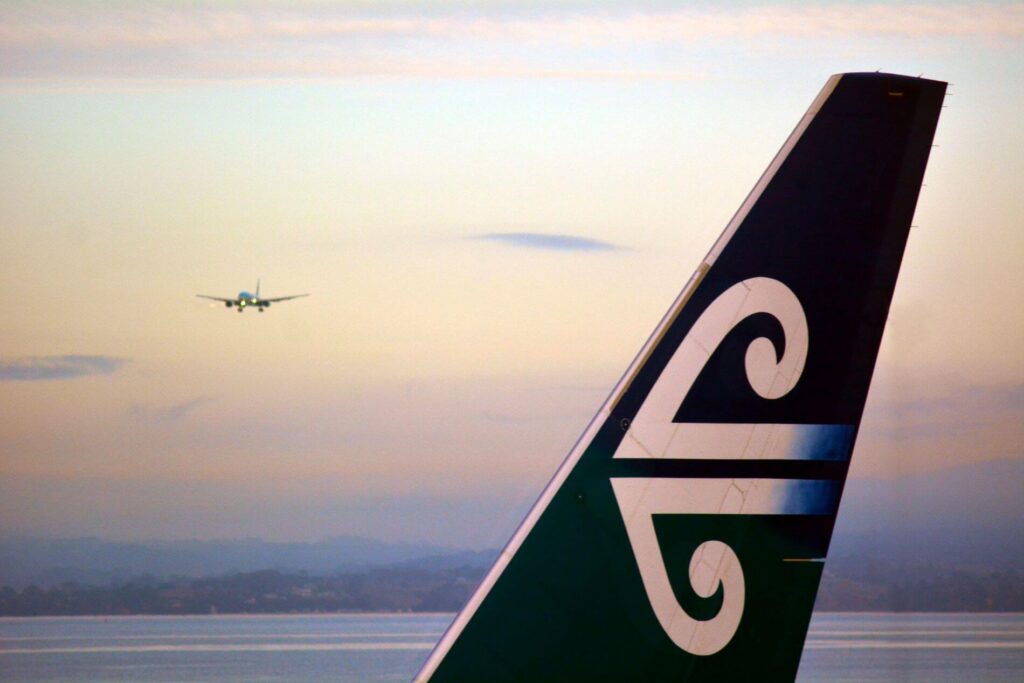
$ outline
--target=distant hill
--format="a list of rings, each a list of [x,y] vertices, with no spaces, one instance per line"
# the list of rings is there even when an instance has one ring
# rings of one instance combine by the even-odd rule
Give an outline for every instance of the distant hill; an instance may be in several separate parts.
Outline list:
[[[483,576],[484,568],[464,568],[443,570],[383,568],[324,576],[284,573],[272,570],[231,574],[219,577],[194,579],[182,578],[161,580],[143,578],[97,586],[68,583],[43,589],[33,585],[19,591],[7,587],[0,589],[0,617],[17,616],[243,613],[248,614],[342,612],[450,612],[458,610],[468,599]]]
[[[867,564],[921,566],[928,563],[943,568],[984,572],[1013,570],[1024,571],[1024,545],[1018,529],[1024,517],[1024,461],[995,461],[932,473],[889,479],[855,479],[848,481],[829,558],[828,570],[857,576]],[[496,549],[478,551],[417,544],[388,543],[360,537],[346,536],[315,542],[276,543],[259,540],[117,542],[93,538],[0,540],[0,584],[20,589],[30,584],[45,587],[70,581],[101,586],[142,576],[199,578],[265,570],[322,575],[387,567],[439,571],[462,568],[487,568],[496,556]]]
[[[54,539],[25,538],[0,540],[0,584],[20,588],[32,584],[47,586],[68,582],[101,585],[143,576],[164,577],[208,577],[264,570],[326,574],[394,565],[436,569],[489,565],[496,551],[470,551],[426,545],[390,543],[359,537],[345,536],[314,542],[269,542],[258,539],[203,541],[187,540],[171,541],[121,542],[92,538]]]

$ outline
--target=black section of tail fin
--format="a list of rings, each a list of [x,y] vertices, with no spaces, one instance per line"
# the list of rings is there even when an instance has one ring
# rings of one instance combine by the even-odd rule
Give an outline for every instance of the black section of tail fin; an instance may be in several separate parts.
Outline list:
[[[750,277],[770,277],[784,282],[803,304],[813,340],[801,382],[786,396],[767,404],[734,374],[743,368],[742,355],[751,339],[761,335],[759,329],[737,330],[717,349],[676,414],[678,422],[854,423],[860,418],[944,93],[944,83],[874,73],[843,75],[756,201],[650,359],[614,410],[617,416],[629,418],[696,317],[727,288]]]
[[[794,680],[854,442],[945,91],[944,82],[875,73],[832,77],[574,448],[467,605],[425,663],[416,681],[651,681]]]

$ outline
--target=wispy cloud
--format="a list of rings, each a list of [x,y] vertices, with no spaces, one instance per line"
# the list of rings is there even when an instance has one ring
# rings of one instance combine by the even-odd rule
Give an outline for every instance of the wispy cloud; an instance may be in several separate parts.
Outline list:
[[[7,47],[43,44],[86,47],[133,46],[219,45],[262,40],[373,38],[427,38],[439,40],[464,39],[600,43],[618,40],[673,40],[713,37],[752,37],[762,35],[895,35],[921,37],[940,35],[977,35],[1019,37],[1024,33],[1024,8],[1018,3],[906,3],[785,5],[777,3],[739,7],[706,6],[683,9],[610,9],[600,6],[569,9],[513,11],[507,8],[458,8],[451,10],[421,2],[419,9],[377,9],[320,3],[274,6],[242,2],[227,7],[211,5],[77,6],[53,3],[17,4],[0,12],[5,21],[0,33],[0,45]]]
[[[69,379],[86,376],[112,374],[126,363],[126,359],[108,356],[88,355],[64,355],[60,356],[42,356],[0,360],[0,381],[35,381]]]
[[[687,78],[695,74],[670,63],[631,66],[615,55],[580,57],[581,47],[619,49],[640,44],[670,45],[703,44],[710,40],[776,38],[969,38],[1018,40],[1024,36],[1024,5],[1016,3],[761,5],[734,7],[703,6],[680,9],[622,9],[574,4],[572,8],[449,7],[437,4],[375,8],[353,3],[269,4],[265,2],[218,4],[78,5],[52,2],[14,4],[0,8],[0,77],[7,79],[182,79],[403,77],[408,78],[567,78],[614,79]]]
[[[937,393],[911,398],[900,397],[896,400],[890,400],[876,418],[877,430],[888,438],[903,441],[911,441],[926,436],[948,436],[960,434],[1012,418],[1017,422],[1024,413],[1024,384],[1014,383],[999,386],[967,385],[940,388]],[[1018,434],[1023,438],[1017,443],[1024,443],[1024,424],[1019,424]]]
[[[506,233],[489,233],[470,237],[468,239],[493,242],[521,248],[570,252],[598,252],[623,251],[622,247],[606,242],[590,238],[571,235],[522,232],[510,232]]]
[[[213,401],[213,397],[205,396],[198,397],[169,405],[157,406],[142,404],[133,404],[129,409],[129,414],[138,419],[149,422],[162,423],[172,423],[181,421],[198,408]]]

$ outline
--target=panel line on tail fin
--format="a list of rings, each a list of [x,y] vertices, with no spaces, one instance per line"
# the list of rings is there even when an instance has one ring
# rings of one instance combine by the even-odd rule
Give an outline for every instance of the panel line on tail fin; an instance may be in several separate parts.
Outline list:
[[[763,514],[825,515],[834,513],[837,495],[833,482],[800,482],[801,487],[814,487],[818,492],[810,506],[790,494],[797,483],[776,479],[688,479],[680,478],[626,479],[612,478],[611,482],[647,594],[653,610],[665,632],[679,648],[694,655],[707,656],[719,652],[730,642],[739,626],[744,609],[745,587],[743,564],[729,545],[716,540],[707,541],[697,546],[690,559],[689,580],[696,594],[710,598],[718,589],[724,593],[723,604],[711,619],[695,619],[677,599],[673,591],[653,520],[659,515],[740,515]]]

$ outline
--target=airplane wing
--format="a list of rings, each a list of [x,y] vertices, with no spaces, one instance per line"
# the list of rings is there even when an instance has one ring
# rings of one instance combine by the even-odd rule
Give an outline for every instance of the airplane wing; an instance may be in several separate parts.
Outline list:
[[[237,299],[233,298],[224,298],[211,296],[207,295],[197,294],[196,297],[227,303],[235,303]]]
[[[306,297],[310,295],[307,293],[305,294],[294,295],[281,297],[271,298],[263,298],[259,299],[260,302],[265,303],[271,303],[289,300],[299,298]]]

